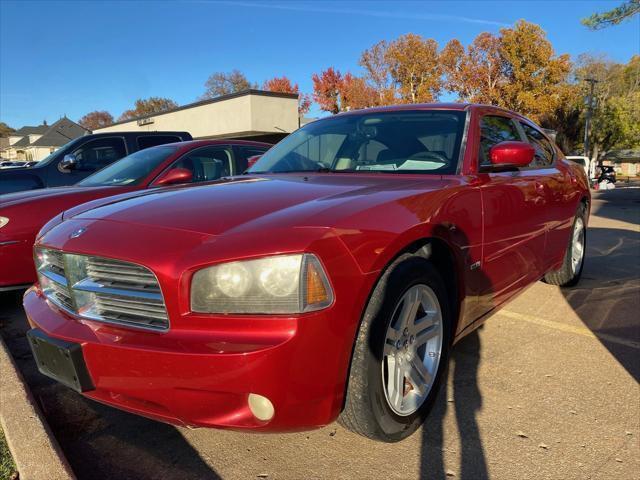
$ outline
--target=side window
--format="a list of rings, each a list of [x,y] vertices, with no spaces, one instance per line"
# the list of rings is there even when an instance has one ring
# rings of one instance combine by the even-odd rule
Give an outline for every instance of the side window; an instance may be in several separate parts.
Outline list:
[[[138,136],[137,141],[138,147],[140,150],[159,145],[178,142],[183,141],[180,137],[172,135],[147,135],[143,136]]]
[[[96,171],[126,156],[126,148],[123,138],[101,138],[87,142],[76,149],[72,153],[76,158],[77,164],[75,170],[85,172],[91,172]]]
[[[239,154],[236,159],[236,167],[235,175],[243,172],[252,165],[249,165],[249,159],[252,157],[260,156],[264,154],[268,149],[268,148],[249,146],[241,146],[237,147]]]
[[[506,117],[500,116],[493,116],[487,115],[482,118],[481,123],[481,133],[479,159],[480,159],[480,166],[487,166],[491,165],[489,154],[490,148],[499,143],[506,141],[520,141],[521,139],[512,120]]]
[[[232,165],[232,155],[229,147],[206,147],[194,150],[183,157],[174,163],[170,168],[184,168],[192,171],[193,175],[192,183],[215,180],[225,176],[229,176],[235,174]]]
[[[530,144],[534,147],[536,152],[534,159],[530,165],[533,167],[543,168],[551,165],[554,160],[554,150],[552,145],[540,131],[522,122],[520,123]]]

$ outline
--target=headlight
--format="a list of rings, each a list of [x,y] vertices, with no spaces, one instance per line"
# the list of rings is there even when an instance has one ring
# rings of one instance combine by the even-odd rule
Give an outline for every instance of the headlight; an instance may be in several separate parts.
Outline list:
[[[0,216],[0,228],[4,227],[5,225],[9,223],[9,218]]]
[[[298,254],[294,255],[281,255],[252,260],[225,263],[199,270],[194,274],[191,285],[191,310],[195,312],[208,313],[268,314],[280,314],[299,313],[318,310],[329,306],[333,300],[333,293],[325,273],[318,259],[313,254]]]

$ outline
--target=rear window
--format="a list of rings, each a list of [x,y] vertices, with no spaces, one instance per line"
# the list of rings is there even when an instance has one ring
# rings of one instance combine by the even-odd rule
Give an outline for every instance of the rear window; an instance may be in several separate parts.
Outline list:
[[[165,144],[179,142],[183,140],[179,137],[174,135],[147,135],[145,136],[139,136],[137,140],[138,147],[140,150],[151,147]]]

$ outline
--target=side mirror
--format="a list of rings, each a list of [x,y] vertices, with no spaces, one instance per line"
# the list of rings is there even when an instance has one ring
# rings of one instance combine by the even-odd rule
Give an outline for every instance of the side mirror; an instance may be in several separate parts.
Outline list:
[[[193,178],[193,174],[191,170],[183,168],[173,168],[164,173],[159,179],[155,181],[155,185],[170,185],[184,183],[190,183]]]
[[[65,171],[69,171],[75,169],[77,166],[77,160],[74,154],[66,154],[63,158],[63,159],[59,164],[59,166],[60,170]]]
[[[517,141],[505,141],[493,146],[490,150],[490,161],[493,166],[516,167],[524,167],[528,165],[533,161],[535,153],[535,149],[528,143]]]

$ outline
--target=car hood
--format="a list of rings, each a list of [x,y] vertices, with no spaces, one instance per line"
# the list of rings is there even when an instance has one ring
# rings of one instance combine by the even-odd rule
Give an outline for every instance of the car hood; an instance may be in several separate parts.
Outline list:
[[[92,208],[81,211],[83,206],[77,207],[65,219],[72,215],[75,220],[98,220],[188,231],[208,235],[219,235],[225,233],[239,233],[249,230],[259,230],[265,227],[293,227],[316,226],[333,227],[338,219],[361,210],[373,208],[377,204],[401,199],[426,190],[438,190],[446,187],[450,182],[438,176],[414,176],[374,174],[320,174],[307,176],[287,174],[281,175],[238,177],[212,184],[187,188],[177,188],[100,200],[102,206],[93,202]]]
[[[67,186],[59,187],[29,190],[0,195],[0,207],[6,207],[36,200],[53,200],[57,198],[73,195],[82,194],[111,193],[115,194],[120,191],[120,187],[115,186],[101,187],[89,187]]]

